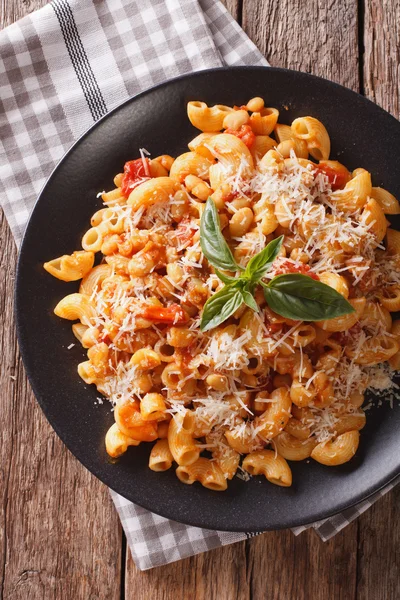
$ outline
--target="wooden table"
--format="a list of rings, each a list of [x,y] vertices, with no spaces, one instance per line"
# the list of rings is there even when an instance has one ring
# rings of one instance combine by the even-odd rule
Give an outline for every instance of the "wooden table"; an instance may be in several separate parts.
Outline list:
[[[311,531],[296,538],[290,531],[270,532],[259,537],[144,573],[139,572],[132,561],[107,488],[82,467],[62,444],[41,413],[27,381],[18,350],[13,322],[13,287],[17,252],[4,217],[0,217],[0,272],[0,334],[2,361],[0,380],[1,439],[0,450],[0,590],[2,600],[115,600],[123,598],[130,600],[265,600],[396,600],[399,596],[400,488],[388,494],[331,541],[324,543]],[[399,91],[400,1],[394,0],[224,0],[230,11],[273,65],[294,68],[326,77],[364,94],[399,118]],[[47,0],[0,0],[0,26],[5,26],[44,4]]]

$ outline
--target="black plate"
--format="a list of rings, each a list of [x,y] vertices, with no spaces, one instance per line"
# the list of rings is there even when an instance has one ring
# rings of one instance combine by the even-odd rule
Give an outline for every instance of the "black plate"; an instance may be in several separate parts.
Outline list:
[[[86,386],[76,373],[77,363],[85,359],[85,352],[77,345],[68,351],[69,344],[76,341],[71,332],[71,323],[53,316],[53,307],[65,295],[77,290],[77,283],[65,284],[48,275],[42,268],[43,262],[79,248],[82,235],[88,227],[90,216],[102,203],[96,199],[97,192],[113,187],[113,176],[121,170],[125,161],[137,157],[139,147],[146,147],[154,156],[166,153],[174,155],[187,151],[187,142],[197,133],[186,117],[186,103],[190,100],[203,100],[208,103],[243,104],[252,96],[262,96],[268,105],[280,108],[280,121],[289,123],[298,116],[311,115],[322,120],[331,135],[333,156],[351,168],[363,167],[372,172],[374,185],[383,185],[400,198],[398,167],[400,155],[400,124],[387,113],[361,96],[333,83],[307,74],[272,68],[232,68],[200,72],[168,82],[127,101],[100,121],[73,146],[52,174],[42,192],[32,214],[24,239],[19,259],[16,288],[16,311],[19,342],[25,366],[35,394],[47,418],[69,449],[88,469],[109,486],[130,500],[165,517],[205,528],[238,531],[254,531],[295,526],[324,518],[360,501],[380,489],[399,473],[400,405],[390,409],[388,403],[368,413],[367,427],[362,431],[360,447],[353,461],[340,467],[328,468],[313,462],[291,463],[294,484],[290,489],[273,486],[261,478],[255,478],[247,483],[235,478],[224,493],[211,492],[197,484],[189,486],[180,483],[174,472],[154,473],[147,466],[150,443],[131,449],[114,465],[108,460],[104,446],[104,436],[113,419],[109,404],[95,404],[99,394],[93,386]]]

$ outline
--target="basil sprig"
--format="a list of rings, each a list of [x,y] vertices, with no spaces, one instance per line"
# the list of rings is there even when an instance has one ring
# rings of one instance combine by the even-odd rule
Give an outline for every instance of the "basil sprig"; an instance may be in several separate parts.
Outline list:
[[[354,312],[354,307],[340,294],[329,286],[308,276],[295,273],[275,276],[267,285],[263,284],[265,298],[270,308],[275,312],[289,319],[307,321],[319,321],[333,318]]]
[[[200,229],[200,243],[203,253],[211,264],[218,269],[233,271],[244,270],[236,262],[228,245],[221,231],[219,217],[217,209],[213,200],[210,197],[207,201],[201,220]]]
[[[219,291],[212,295],[207,301],[203,310],[200,327],[202,331],[206,331],[215,327],[226,320],[230,316],[241,306],[244,301],[244,299],[241,287],[238,282],[226,285]]]
[[[266,302],[273,311],[289,319],[303,321],[317,321],[330,319],[354,312],[354,309],[346,299],[331,287],[306,275],[294,273],[279,275],[271,279],[268,283],[262,280],[265,275],[271,268],[282,246],[283,236],[273,240],[260,252],[250,259],[245,269],[237,264],[220,228],[219,216],[214,201],[208,198],[201,220],[200,229],[200,242],[202,250],[209,263],[214,266],[217,275],[226,286],[211,296],[204,305],[200,326],[202,332],[212,329],[226,320],[244,303],[255,311],[259,311],[254,295],[257,285],[262,285]],[[240,272],[238,278],[220,271]]]
[[[281,248],[284,236],[281,236],[272,241],[260,252],[251,258],[246,267],[244,274],[246,276],[257,282],[270,270],[274,261],[277,257]]]

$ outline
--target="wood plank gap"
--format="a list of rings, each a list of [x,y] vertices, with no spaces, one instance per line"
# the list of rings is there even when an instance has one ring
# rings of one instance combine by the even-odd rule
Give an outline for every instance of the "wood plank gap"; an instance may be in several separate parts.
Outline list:
[[[129,551],[127,547],[127,539],[124,530],[122,528],[121,535],[121,567],[120,596],[120,600],[125,600],[125,582],[126,574],[127,552]]]
[[[364,41],[365,19],[365,0],[357,0],[357,9],[358,31],[358,50],[359,58],[358,62],[359,80],[359,88],[360,94],[365,95],[364,74],[364,67],[365,45]]]
[[[359,584],[359,580],[361,576],[360,569],[360,563],[359,559],[361,542],[360,537],[360,523],[358,518],[356,521],[357,528],[356,541],[356,570],[355,585],[355,589],[354,600],[358,599]]]
[[[251,559],[250,554],[250,541],[248,538],[245,542],[245,550],[246,572],[246,581],[248,584],[248,600],[253,600],[253,588],[252,584],[253,572],[254,563]]]
[[[8,544],[7,526],[8,520],[7,516],[9,496],[8,492],[9,488],[9,483],[11,471],[11,465],[12,457],[10,460],[5,487],[4,517],[4,531],[3,554],[3,562],[1,570],[1,593],[0,600],[3,600],[6,569],[7,560]],[[11,458],[12,456],[13,444],[13,440],[14,436],[11,436]]]
[[[242,26],[243,8],[243,0],[238,0],[237,17],[237,21],[240,26]]]

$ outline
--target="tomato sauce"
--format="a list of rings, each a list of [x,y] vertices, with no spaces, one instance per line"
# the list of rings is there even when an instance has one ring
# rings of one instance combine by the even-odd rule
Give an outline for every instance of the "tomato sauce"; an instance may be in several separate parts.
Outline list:
[[[184,246],[188,246],[192,244],[192,242],[196,229],[190,227],[191,217],[187,215],[182,218],[182,219],[179,223],[178,227],[176,229],[176,235],[178,239],[180,245]]]
[[[155,323],[178,324],[186,323],[189,319],[189,317],[185,310],[177,304],[172,304],[168,307],[156,306],[146,306],[140,314],[140,316],[146,319]]]
[[[223,196],[223,202],[226,203],[232,202],[234,200],[240,196],[240,195],[239,191],[233,191],[235,192],[231,192]]]
[[[150,173],[150,160],[146,158],[144,159],[140,158],[132,161],[128,161],[124,166],[124,174],[122,179],[121,188],[122,193],[125,197],[129,197],[130,194],[137,186],[151,178]],[[144,167],[146,162],[147,168]]]
[[[234,130],[229,128],[224,131],[228,134],[234,135],[243,141],[246,146],[250,148],[254,142],[256,136],[249,125],[242,125],[238,130]]]
[[[348,170],[344,166],[339,163],[337,164],[337,168],[334,168],[326,163],[322,162],[315,166],[315,171],[318,173],[322,173],[326,175],[331,185],[332,190],[343,189],[350,179],[350,174]]]
[[[289,261],[285,261],[275,270],[275,275],[279,275],[291,273],[297,273],[309,276],[313,279],[319,281],[318,275],[310,271],[309,265],[305,264],[297,265]]]
[[[265,324],[268,331],[268,333],[273,334],[281,331],[282,329],[282,323],[272,323],[267,318]]]
[[[352,340],[354,335],[356,337],[360,334],[362,327],[358,321],[354,326],[347,330],[342,332],[337,332],[333,333],[331,337],[336,341],[342,346],[348,345]]]
[[[181,363],[184,368],[187,368],[190,362],[194,357],[196,353],[196,345],[192,343],[189,347],[178,349],[178,351],[176,351],[178,361]]]

